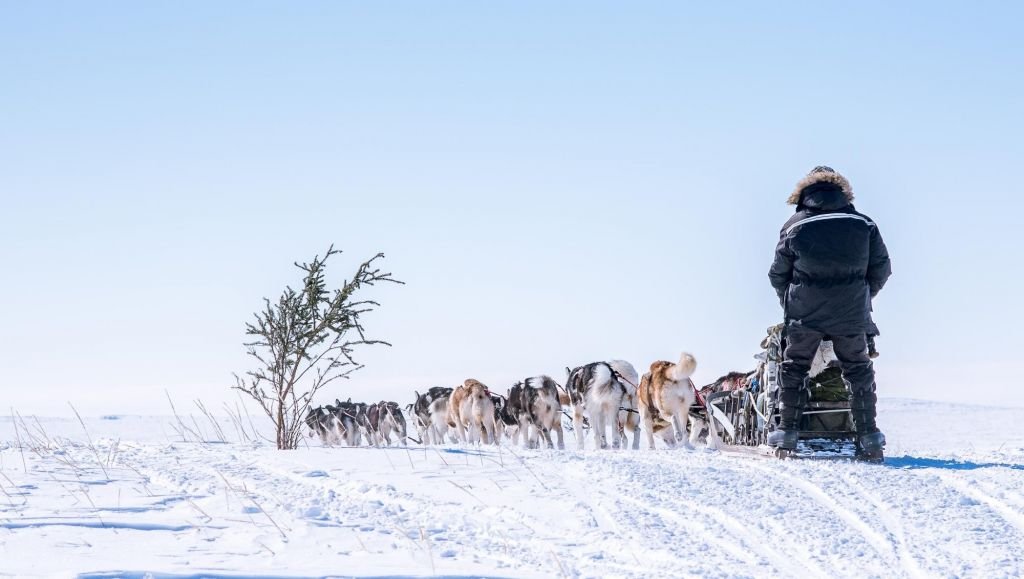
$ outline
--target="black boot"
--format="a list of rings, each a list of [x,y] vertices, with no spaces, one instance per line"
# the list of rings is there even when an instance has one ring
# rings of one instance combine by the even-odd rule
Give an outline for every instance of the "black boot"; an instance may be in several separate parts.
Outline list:
[[[795,429],[786,430],[778,429],[768,434],[767,441],[767,445],[777,448],[787,450],[795,450],[797,446],[799,435],[799,431]]]
[[[877,430],[874,432],[857,435],[855,459],[862,461],[880,463],[884,461],[884,455],[885,437],[883,433]]]
[[[783,389],[780,393],[780,423],[778,429],[770,433],[767,439],[767,445],[786,450],[792,450],[796,449],[799,437],[800,426],[803,410],[809,397],[809,379],[805,378],[802,388],[796,389]]]
[[[876,405],[877,397],[872,384],[871,389],[859,392],[853,392],[851,403],[851,412],[856,433],[856,455],[858,459],[881,463],[884,457],[883,450],[885,446],[885,436],[876,426]]]

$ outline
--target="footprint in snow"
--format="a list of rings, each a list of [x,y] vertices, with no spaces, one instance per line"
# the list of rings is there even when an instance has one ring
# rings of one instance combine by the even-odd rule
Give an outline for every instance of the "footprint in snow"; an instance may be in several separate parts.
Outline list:
[[[304,474],[304,476],[309,478],[322,477],[329,477],[328,473],[324,471],[320,470],[313,470]]]

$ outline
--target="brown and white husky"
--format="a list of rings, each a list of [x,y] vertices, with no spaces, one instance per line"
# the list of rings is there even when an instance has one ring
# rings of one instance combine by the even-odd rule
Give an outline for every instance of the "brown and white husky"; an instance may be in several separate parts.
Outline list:
[[[468,379],[453,391],[449,399],[448,412],[448,424],[455,429],[461,443],[469,443],[500,444],[497,436],[495,420],[495,409],[488,390],[486,386],[475,379]]]
[[[645,431],[650,450],[655,448],[654,434],[658,433],[668,446],[674,447],[677,440],[683,440],[685,445],[692,446],[700,432],[696,424],[690,424],[690,440],[686,441],[687,422],[691,419],[689,411],[697,399],[696,388],[690,378],[696,369],[696,360],[691,354],[683,352],[678,363],[658,361],[651,364],[649,372],[644,375],[637,390],[640,419]],[[673,428],[679,431],[673,434]]]

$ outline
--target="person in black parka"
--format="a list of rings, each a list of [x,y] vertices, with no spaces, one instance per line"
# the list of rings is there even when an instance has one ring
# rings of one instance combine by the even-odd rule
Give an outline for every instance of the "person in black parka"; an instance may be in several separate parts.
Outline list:
[[[890,259],[876,223],[854,209],[852,189],[848,180],[830,167],[818,166],[798,183],[788,202],[796,206],[796,212],[783,226],[769,277],[784,309],[786,346],[781,367],[781,427],[769,436],[769,445],[790,449],[796,447],[799,423],[806,400],[805,384],[813,357],[822,339],[831,339],[845,377],[851,383],[851,404],[854,426],[858,434],[858,449],[867,454],[881,454],[885,439],[875,424],[876,403],[874,371],[868,353],[867,334],[877,332],[871,317],[871,301],[884,286],[891,273]]]

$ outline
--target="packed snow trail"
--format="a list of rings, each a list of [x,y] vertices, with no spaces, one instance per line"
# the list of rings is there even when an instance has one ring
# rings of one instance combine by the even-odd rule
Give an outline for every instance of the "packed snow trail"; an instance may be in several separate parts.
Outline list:
[[[117,420],[87,420],[91,443],[75,421],[40,419],[36,440],[48,439],[47,446],[20,444],[9,419],[0,419],[0,574],[60,576],[161,573],[190,577],[207,575],[320,576],[380,575],[550,577],[644,576],[841,577],[1021,576],[1024,563],[1024,409],[1001,409],[889,400],[882,405],[883,425],[889,425],[890,455],[885,465],[745,458],[709,451],[526,451],[507,446],[388,449],[308,448],[284,453],[256,444],[180,442],[158,418],[124,417]],[[977,436],[968,450],[957,444],[967,431]]]

